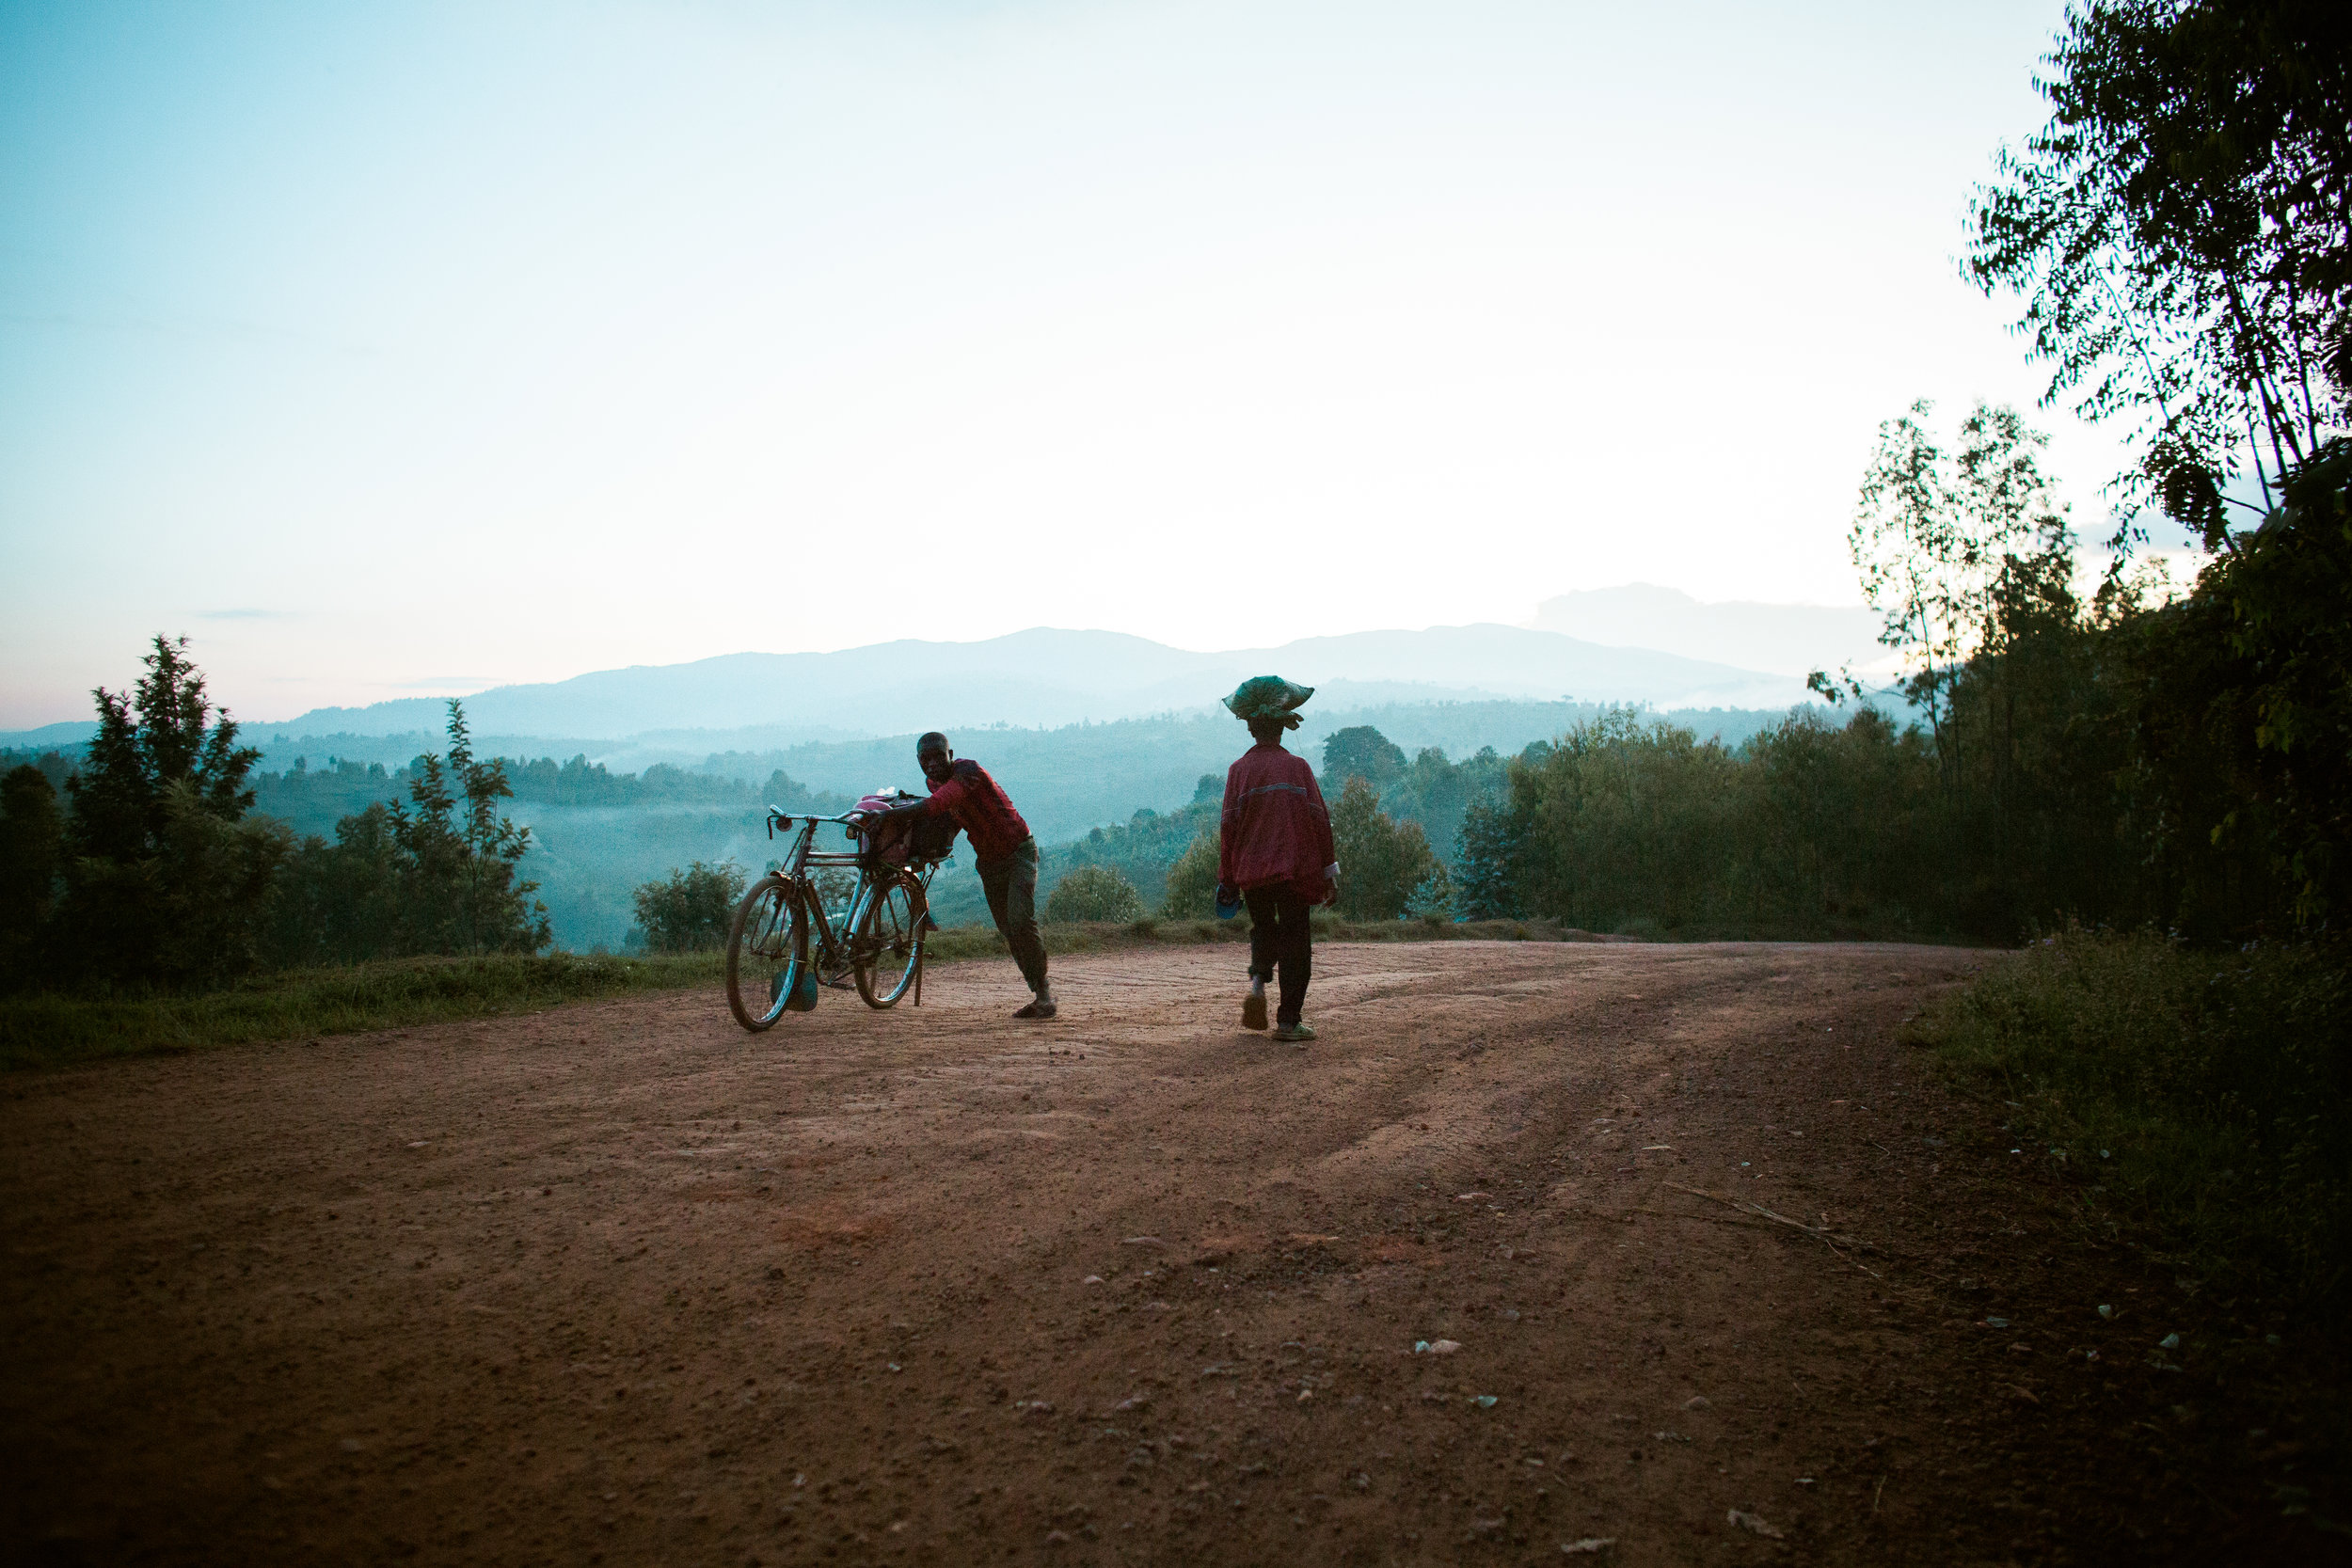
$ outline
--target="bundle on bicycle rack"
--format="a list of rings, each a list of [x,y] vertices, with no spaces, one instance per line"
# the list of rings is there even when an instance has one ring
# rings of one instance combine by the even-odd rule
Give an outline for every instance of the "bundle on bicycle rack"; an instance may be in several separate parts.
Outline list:
[[[882,864],[904,866],[920,862],[937,862],[948,857],[958,829],[953,819],[942,814],[887,816],[894,808],[921,799],[895,786],[866,795],[852,809],[852,815],[863,819],[849,832],[858,841],[860,857],[868,866]]]

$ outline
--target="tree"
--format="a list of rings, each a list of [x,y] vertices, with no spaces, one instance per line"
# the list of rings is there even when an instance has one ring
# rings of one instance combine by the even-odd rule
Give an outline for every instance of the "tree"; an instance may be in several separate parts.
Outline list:
[[[449,701],[450,750],[446,770],[438,754],[426,753],[413,764],[409,794],[414,810],[396,802],[390,808],[389,827],[401,858],[404,947],[410,953],[536,952],[552,939],[544,904],[531,897],[539,884],[514,879],[531,844],[531,830],[500,815],[498,802],[514,795],[501,759],[479,760],[473,754],[460,700]],[[466,805],[462,817],[455,809],[461,796]]]
[[[1058,880],[1047,901],[1044,918],[1053,923],[1104,922],[1126,923],[1141,918],[1145,910],[1139,894],[1125,878],[1106,865],[1081,865]]]
[[[2339,8],[2308,0],[2093,0],[2070,7],[2047,78],[2038,81],[2053,117],[2022,149],[2002,150],[1994,182],[1973,194],[1964,273],[1987,293],[2020,296],[2032,356],[2052,368],[2046,403],[2071,392],[2083,418],[2123,421],[2137,451],[2137,471],[2122,482],[2126,517],[2151,500],[2201,531],[2212,550],[2233,547],[2222,486],[2250,462],[2268,512],[2288,472],[2313,458],[2352,403],[2352,67]]]
[[[1395,823],[1381,811],[1372,784],[1360,775],[1349,780],[1330,816],[1336,855],[1342,868],[1338,909],[1348,919],[1395,919],[1414,906],[1417,895],[1442,902],[1443,869],[1418,822]]]
[[[1479,804],[1468,808],[1456,839],[1456,856],[1453,879],[1459,913],[1472,919],[1509,918],[1522,912],[1518,880],[1527,831],[1526,819],[1506,804]]]
[[[1959,765],[1961,741],[1950,721],[1950,691],[1963,665],[1992,626],[1997,585],[2023,573],[2046,577],[2054,562],[2071,562],[2072,535],[2036,461],[2047,436],[2027,429],[2014,410],[1978,404],[1960,426],[1958,447],[1949,454],[1938,447],[1924,426],[1933,405],[1922,399],[1904,416],[1881,425],[1876,450],[1865,476],[1848,543],[1867,601],[1883,619],[1880,641],[1916,665],[1903,683],[1907,696],[1925,712],[1947,768]]]
[[[228,714],[208,703],[203,676],[186,657],[187,639],[156,636],[142,661],[148,669],[129,695],[95,689],[100,729],[87,744],[82,770],[67,783],[72,804],[72,853],[127,863],[153,855],[167,829],[167,793],[175,783],[187,785],[190,804],[226,822],[236,822],[251,805],[254,796],[246,780],[262,752],[235,744],[240,728]]]
[[[236,745],[237,724],[208,702],[202,675],[185,656],[186,640],[155,637],[146,671],[128,696],[96,689],[100,729],[87,747],[82,770],[67,783],[72,808],[66,837],[65,890],[55,915],[53,951],[59,974],[103,984],[188,986],[231,979],[259,964],[278,871],[293,851],[292,836],[275,821],[245,818],[254,794],[245,782],[260,752]]]
[[[1327,794],[1343,788],[1351,778],[1364,778],[1376,792],[1406,770],[1406,752],[1374,726],[1364,725],[1344,728],[1331,734],[1324,743],[1323,784]]]
[[[674,869],[666,879],[642,883],[632,895],[637,921],[647,949],[657,953],[685,953],[714,950],[725,945],[735,911],[746,886],[743,873],[730,862],[712,866],[698,860],[683,870]]]

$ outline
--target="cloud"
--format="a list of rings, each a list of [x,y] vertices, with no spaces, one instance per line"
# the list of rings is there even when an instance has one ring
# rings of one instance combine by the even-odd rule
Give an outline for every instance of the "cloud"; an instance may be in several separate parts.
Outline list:
[[[294,612],[262,609],[246,608],[213,610],[199,612],[199,618],[208,620],[283,620],[295,618]]]

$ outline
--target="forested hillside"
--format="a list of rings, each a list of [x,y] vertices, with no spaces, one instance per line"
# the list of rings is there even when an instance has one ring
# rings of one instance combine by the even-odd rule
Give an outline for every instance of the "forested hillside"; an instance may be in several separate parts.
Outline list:
[[[771,852],[760,823],[765,806],[832,813],[882,784],[919,788],[912,736],[689,754],[624,773],[576,752],[561,763],[514,737],[481,737],[475,744],[504,760],[515,821],[533,830],[523,873],[536,880],[559,947],[621,949],[630,941],[634,887],[696,861],[762,870]],[[1046,730],[998,728],[956,734],[958,752],[982,761],[1009,790],[1045,847],[1046,890],[1061,870],[1090,863],[1113,865],[1157,909],[1168,867],[1199,831],[1199,813],[1185,813],[1204,776],[1220,787],[1225,768],[1249,742],[1241,726],[1222,715],[1135,720]],[[1422,823],[1436,850],[1445,856],[1471,795],[1501,788],[1499,763],[1462,772],[1436,753],[1466,757],[1482,749],[1512,752],[1606,710],[1591,704],[1492,702],[1405,704],[1317,715],[1293,744],[1322,768],[1324,743],[1340,731],[1374,727],[1422,761],[1375,777],[1391,815]],[[337,822],[375,803],[405,800],[417,757],[443,746],[439,736],[264,737],[251,780],[255,812],[285,822],[297,837],[333,837]],[[986,918],[966,852],[934,884],[939,916],[950,922]],[[1735,743],[1778,719],[1737,709],[1670,714],[1672,721]],[[78,761],[79,750],[0,754],[0,769],[37,761],[59,793]]]

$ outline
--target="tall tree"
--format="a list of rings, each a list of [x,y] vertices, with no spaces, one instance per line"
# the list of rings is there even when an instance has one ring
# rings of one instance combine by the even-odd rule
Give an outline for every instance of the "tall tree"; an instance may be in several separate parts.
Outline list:
[[[1933,404],[1922,399],[1906,415],[1883,424],[1848,539],[1866,598],[1883,620],[1880,641],[1911,664],[1905,692],[1927,716],[1947,771],[1960,765],[1963,742],[1951,721],[1951,690],[1967,657],[1989,634],[2002,583],[2030,561],[2046,577],[2050,562],[2071,561],[2072,534],[2037,462],[2047,436],[2027,429],[2014,410],[1978,403],[1961,424],[1956,446],[1947,453],[1925,427]]]
[[[2125,516],[2151,500],[2201,531],[2209,548],[2232,548],[2224,485],[2250,466],[2268,511],[2287,472],[2313,457],[2352,404],[2352,28],[2341,5],[2320,0],[2094,0],[2071,5],[2041,89],[2054,111],[2044,129],[1999,157],[1996,180],[1974,193],[1964,273],[1986,292],[2018,295],[2033,356],[2051,367],[2047,402],[2071,394],[2082,417],[2124,423],[2137,450],[2137,468],[2122,483]]]
[[[203,676],[186,656],[187,639],[157,636],[142,661],[148,669],[129,695],[95,689],[100,729],[87,745],[82,768],[67,784],[72,806],[73,847],[76,854],[131,861],[153,852],[167,830],[166,795],[174,784],[185,784],[193,805],[225,822],[236,822],[254,801],[246,778],[262,752],[237,744],[238,724],[208,701]]]
[[[157,636],[144,660],[148,671],[128,696],[97,689],[99,729],[68,788],[72,800],[64,895],[56,911],[53,947],[59,974],[113,985],[202,986],[233,977],[258,965],[278,871],[294,850],[290,833],[273,821],[245,816],[255,796],[246,780],[261,753],[237,744],[236,722],[209,703],[202,675],[186,656],[186,640]]]

